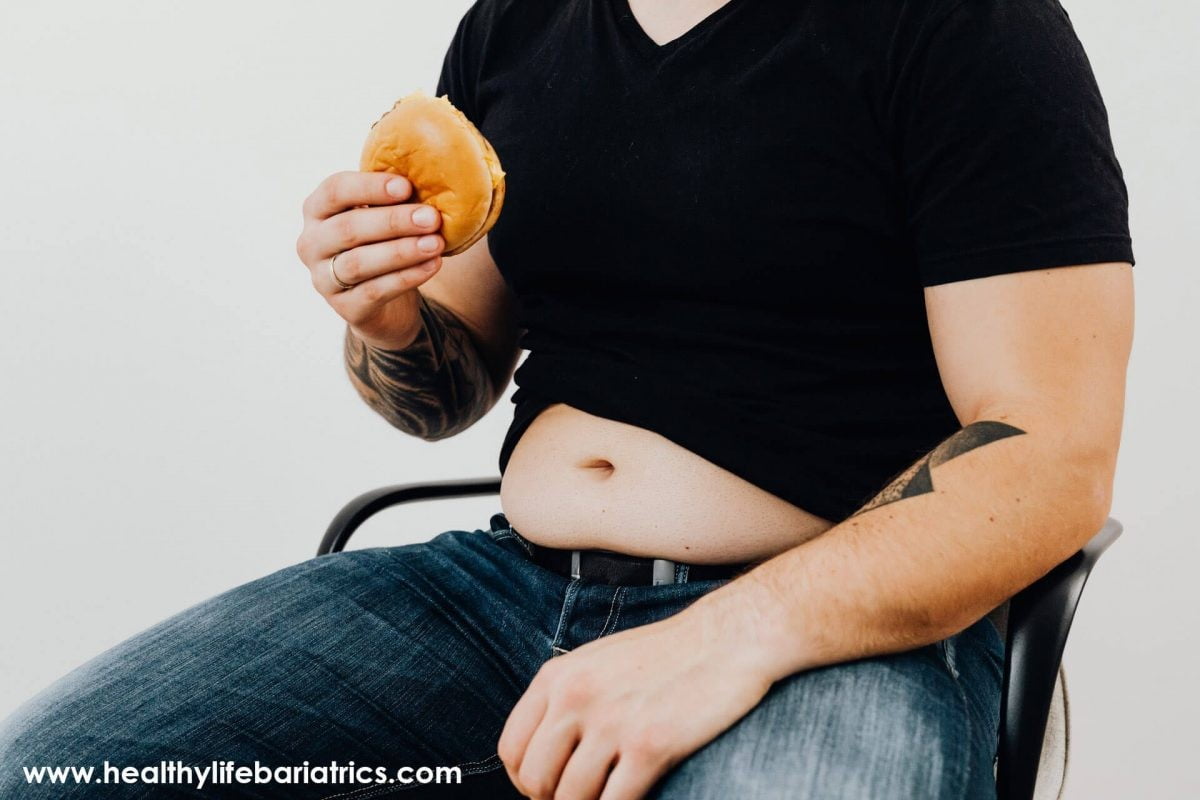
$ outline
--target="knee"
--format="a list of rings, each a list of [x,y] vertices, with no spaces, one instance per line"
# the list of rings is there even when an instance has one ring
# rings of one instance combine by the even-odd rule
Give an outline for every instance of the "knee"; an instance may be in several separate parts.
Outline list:
[[[100,762],[92,763],[93,755],[86,730],[79,727],[84,719],[68,717],[49,691],[20,707],[12,716],[0,722],[0,797],[28,800],[58,800],[64,798],[88,796],[88,787],[97,780],[94,773]]]
[[[305,562],[233,589],[176,614],[110,648],[66,674],[0,722],[0,797],[36,800],[81,797],[144,797],[117,777],[110,771],[157,765],[164,752],[198,742],[196,697],[212,695],[213,683],[238,665],[237,648],[250,652],[251,638],[268,623],[256,617],[276,607],[256,599],[269,592],[276,603],[287,601],[286,590],[297,594],[316,565]],[[153,797],[180,796],[165,789]]]
[[[24,709],[19,709],[15,714],[0,722],[0,797],[26,797],[29,789],[36,798],[37,786],[31,785],[25,774],[25,770],[33,768],[39,757],[38,749],[42,741],[38,733],[39,725]]]
[[[856,661],[797,674],[776,684],[753,711],[681,764],[660,783],[659,800],[740,796],[770,798],[936,798],[965,796],[970,771],[982,761],[971,750],[970,722],[961,689],[933,645],[908,653]]]

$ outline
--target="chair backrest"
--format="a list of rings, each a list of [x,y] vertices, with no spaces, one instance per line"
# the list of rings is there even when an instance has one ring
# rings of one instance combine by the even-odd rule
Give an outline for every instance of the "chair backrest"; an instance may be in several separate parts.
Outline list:
[[[1048,716],[1067,638],[1085,583],[1099,557],[1121,534],[1123,527],[1116,519],[1109,518],[1099,532],[1079,551],[1012,598],[1009,609],[998,748],[997,785],[999,800],[1028,800],[1034,796]]]
[[[342,551],[355,531],[372,515],[391,506],[422,500],[439,499],[498,494],[500,490],[500,478],[480,478],[476,479],[452,480],[421,484],[403,484],[386,486],[363,493],[349,502],[341,509],[328,526],[317,550],[317,556]]]

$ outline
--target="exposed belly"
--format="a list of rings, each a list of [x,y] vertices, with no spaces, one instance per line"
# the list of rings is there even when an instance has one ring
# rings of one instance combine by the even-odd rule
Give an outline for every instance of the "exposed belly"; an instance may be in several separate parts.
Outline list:
[[[501,505],[509,521],[523,537],[547,547],[591,548],[698,563],[720,563],[764,560],[828,529],[832,524],[777,497],[655,433],[630,425],[598,417],[560,403],[544,410],[526,430],[511,455],[502,480]]]

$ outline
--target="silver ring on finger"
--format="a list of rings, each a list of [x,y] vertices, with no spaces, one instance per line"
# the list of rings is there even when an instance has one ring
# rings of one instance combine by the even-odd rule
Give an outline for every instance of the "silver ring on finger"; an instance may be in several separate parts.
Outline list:
[[[353,288],[356,284],[348,284],[342,281],[337,275],[335,267],[336,258],[343,253],[336,253],[329,261],[329,274],[334,283],[343,291]]]

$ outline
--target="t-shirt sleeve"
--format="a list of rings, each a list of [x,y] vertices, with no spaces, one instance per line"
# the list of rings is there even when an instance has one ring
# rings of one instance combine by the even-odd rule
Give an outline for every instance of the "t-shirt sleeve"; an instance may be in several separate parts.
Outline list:
[[[1111,139],[1107,112],[1087,56],[1059,0],[961,0],[924,24],[907,61],[900,66],[892,108],[908,223],[922,284],[926,286],[997,274],[1097,262],[1134,262],[1128,224],[1128,193]]]
[[[451,103],[465,114],[474,124],[478,125],[476,94],[480,56],[479,26],[480,4],[477,0],[465,13],[460,20],[445,54],[435,92],[436,96],[447,96]]]

